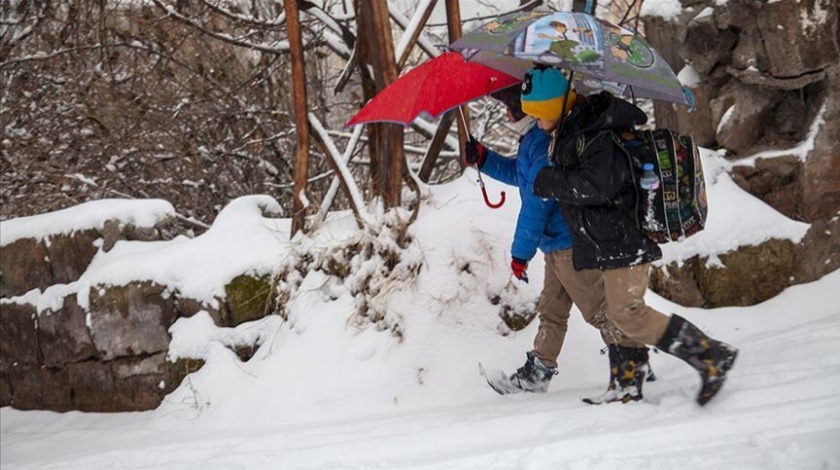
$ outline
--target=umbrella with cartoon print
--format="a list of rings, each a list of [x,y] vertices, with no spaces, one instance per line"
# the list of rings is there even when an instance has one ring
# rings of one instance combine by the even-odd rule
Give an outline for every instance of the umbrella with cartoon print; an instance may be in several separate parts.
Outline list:
[[[605,89],[619,95],[647,98],[687,105],[692,105],[691,93],[684,90],[671,67],[641,36],[629,30],[584,13],[537,11],[507,14],[482,25],[450,45],[450,49],[460,52],[470,61],[480,63],[515,76],[522,76],[534,62],[570,70],[577,74],[576,86],[586,92],[595,92]]]

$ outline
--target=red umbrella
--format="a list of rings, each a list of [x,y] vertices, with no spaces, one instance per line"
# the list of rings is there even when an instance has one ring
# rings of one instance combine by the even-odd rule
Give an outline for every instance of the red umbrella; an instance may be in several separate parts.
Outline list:
[[[371,122],[388,122],[399,123],[407,126],[422,113],[427,113],[434,118],[460,105],[520,82],[520,79],[478,63],[467,62],[461,54],[456,52],[447,52],[417,67],[397,79],[366,104],[347,124],[347,126]]]
[[[349,126],[372,122],[393,122],[407,126],[421,114],[426,113],[434,118],[467,102],[519,83],[521,79],[513,77],[505,73],[474,62],[467,62],[461,54],[456,52],[447,52],[415,68],[389,85],[363,107],[346,125]],[[491,203],[489,199],[477,165],[478,181],[486,204],[492,208],[499,208],[505,201],[505,192],[501,193],[500,203]],[[462,113],[461,122],[465,126]]]

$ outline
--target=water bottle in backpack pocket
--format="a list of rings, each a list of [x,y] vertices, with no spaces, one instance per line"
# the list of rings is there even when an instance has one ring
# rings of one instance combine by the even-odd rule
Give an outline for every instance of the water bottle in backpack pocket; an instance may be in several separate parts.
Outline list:
[[[644,163],[642,166],[642,171],[639,180],[639,185],[641,189],[650,192],[654,191],[660,187],[659,177],[657,175],[654,170],[655,167],[653,163]]]

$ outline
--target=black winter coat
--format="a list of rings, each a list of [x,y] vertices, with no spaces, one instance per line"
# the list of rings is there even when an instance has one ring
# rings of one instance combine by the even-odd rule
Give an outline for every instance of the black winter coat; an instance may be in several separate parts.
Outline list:
[[[618,136],[614,131],[645,123],[648,118],[639,108],[606,92],[588,97],[572,111],[557,137],[552,154],[553,165],[541,170],[534,183],[534,192],[537,196],[556,199],[560,204],[572,235],[574,265],[576,269],[610,269],[646,263],[662,258],[660,248],[641,231],[638,208],[640,191],[630,157],[619,143]]]

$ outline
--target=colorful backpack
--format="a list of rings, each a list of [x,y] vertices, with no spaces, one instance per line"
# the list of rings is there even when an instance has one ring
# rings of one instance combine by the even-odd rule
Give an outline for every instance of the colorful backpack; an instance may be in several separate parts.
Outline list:
[[[649,190],[639,189],[641,198],[639,206],[641,227],[651,239],[660,244],[682,240],[702,230],[705,226],[708,211],[704,175],[698,149],[691,136],[679,134],[667,129],[625,131],[619,135],[619,142],[627,151],[631,158],[638,183],[644,163],[652,163],[660,181],[659,189]]]

